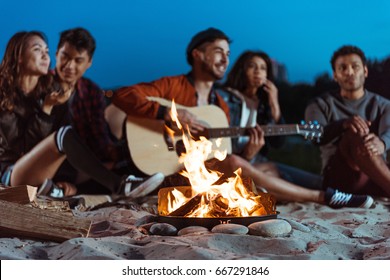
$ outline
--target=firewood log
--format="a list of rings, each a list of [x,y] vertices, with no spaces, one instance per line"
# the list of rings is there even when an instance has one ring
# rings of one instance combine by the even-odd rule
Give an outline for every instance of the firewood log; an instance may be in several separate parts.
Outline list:
[[[200,205],[202,198],[203,195],[205,195],[205,193],[199,193],[193,197],[188,201],[184,204],[175,210],[169,213],[168,216],[183,216],[183,217],[190,213]]]

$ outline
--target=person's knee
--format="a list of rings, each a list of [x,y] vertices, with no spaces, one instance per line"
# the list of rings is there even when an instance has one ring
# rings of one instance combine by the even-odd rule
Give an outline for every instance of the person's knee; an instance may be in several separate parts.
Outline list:
[[[348,146],[352,148],[353,145],[356,145],[360,143],[362,138],[360,135],[351,131],[347,131],[343,133],[341,137],[339,146],[341,147],[345,147]]]
[[[257,172],[250,162],[245,159],[242,158],[242,157],[234,155],[231,155],[229,159],[230,169],[232,173],[238,171],[236,170],[241,170],[241,175],[246,177],[247,176],[252,176],[254,172]]]
[[[66,139],[70,139],[69,138],[73,139],[77,136],[71,126],[65,126],[63,127],[62,127],[56,132],[55,137],[55,143],[58,151],[63,154],[64,152],[65,154]]]
[[[236,155],[231,155],[227,158],[229,159],[229,163],[232,169],[235,170],[239,168],[245,168],[248,163],[246,160]]]
[[[343,134],[339,143],[339,149],[344,158],[348,158],[350,160],[355,160],[359,158],[357,157],[361,157],[361,155],[360,151],[363,143],[363,137],[358,134],[351,131],[348,131]]]
[[[263,162],[261,163],[256,163],[254,166],[256,169],[263,172],[276,177],[281,177],[280,171],[278,166],[276,163],[270,162]]]

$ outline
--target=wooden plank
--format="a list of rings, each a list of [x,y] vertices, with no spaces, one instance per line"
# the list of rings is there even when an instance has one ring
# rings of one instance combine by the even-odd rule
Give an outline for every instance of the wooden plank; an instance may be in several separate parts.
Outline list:
[[[49,211],[0,200],[0,236],[5,237],[10,237],[29,238],[41,240],[46,240],[62,242],[69,239],[79,237],[88,237],[91,224],[90,220],[73,217],[57,212]]]
[[[21,185],[23,186],[8,187],[0,189],[0,200],[4,200],[6,201],[13,202],[21,204],[27,204],[35,200],[37,192],[37,188],[32,186],[26,185]]]
[[[80,198],[84,200],[84,205],[86,209],[87,209],[106,203],[114,201],[110,195],[89,195],[83,194],[75,197],[76,198]]]

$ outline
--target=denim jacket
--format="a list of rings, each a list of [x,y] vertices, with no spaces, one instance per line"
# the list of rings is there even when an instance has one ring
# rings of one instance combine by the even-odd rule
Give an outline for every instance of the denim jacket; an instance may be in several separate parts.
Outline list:
[[[242,122],[241,118],[243,109],[246,107],[244,98],[242,94],[236,90],[218,85],[218,91],[228,105],[230,112],[230,126],[234,127],[237,126],[241,126],[246,123],[248,127],[253,126],[249,124],[247,120]],[[252,116],[255,114],[256,123],[260,125],[275,124],[283,124],[284,122],[283,116],[278,123],[275,123],[272,117],[268,101],[268,96],[262,93],[259,97],[260,101],[257,110],[254,112],[250,112],[249,115]],[[266,138],[266,144],[260,151],[253,161],[256,162],[268,160],[264,157],[267,155],[269,147],[278,148],[284,144],[284,136]],[[240,136],[242,137],[232,139],[232,145],[233,153],[240,155],[242,152],[245,145],[250,138],[246,136]]]

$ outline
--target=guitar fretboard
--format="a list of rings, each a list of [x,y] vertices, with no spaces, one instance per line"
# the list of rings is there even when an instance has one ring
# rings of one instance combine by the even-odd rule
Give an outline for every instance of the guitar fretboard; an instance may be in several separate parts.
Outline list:
[[[229,128],[208,128],[206,132],[202,134],[208,138],[233,137],[232,138],[241,136],[245,135],[249,135],[248,132],[248,128],[234,127]],[[296,124],[288,125],[264,125],[260,126],[264,132],[265,136],[273,136],[292,135],[299,134],[299,126]]]
[[[265,134],[265,136],[269,136],[288,135],[292,135],[299,134],[299,126],[296,124],[288,125],[264,125],[260,126],[264,132]]]

